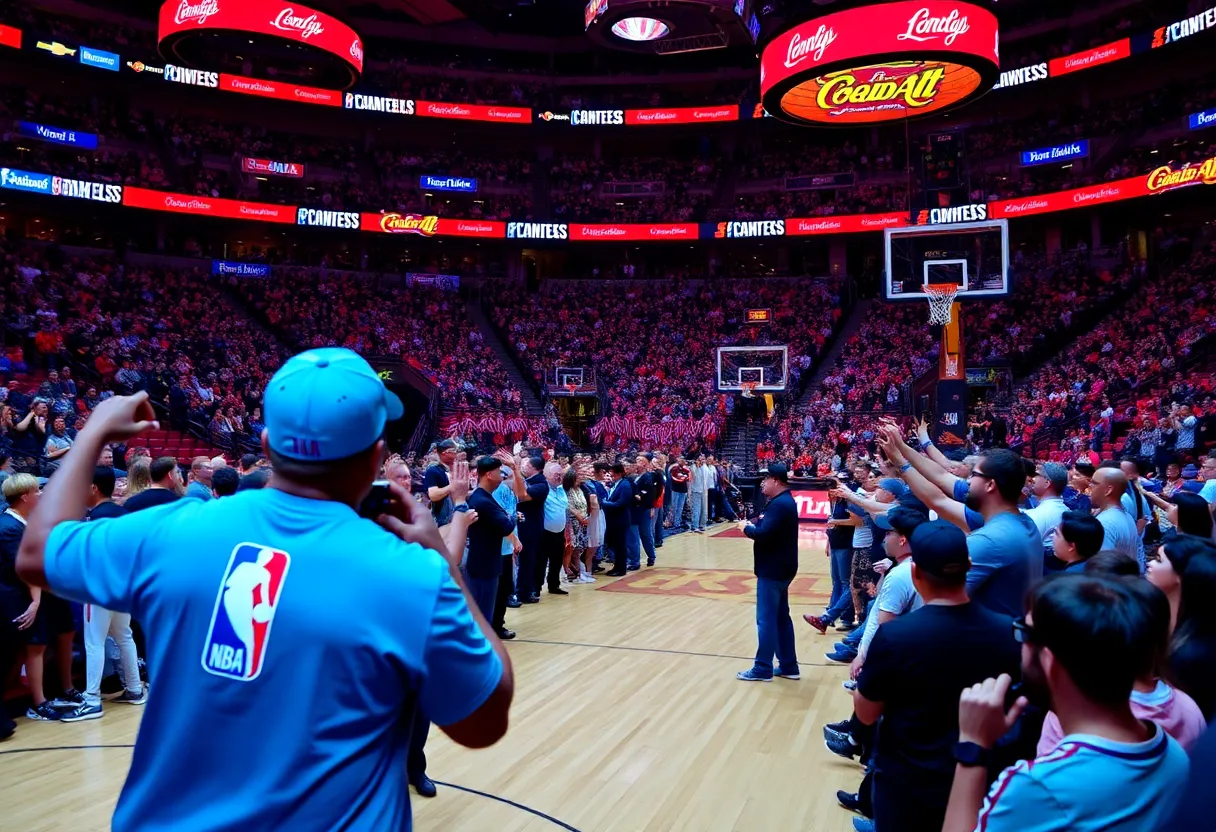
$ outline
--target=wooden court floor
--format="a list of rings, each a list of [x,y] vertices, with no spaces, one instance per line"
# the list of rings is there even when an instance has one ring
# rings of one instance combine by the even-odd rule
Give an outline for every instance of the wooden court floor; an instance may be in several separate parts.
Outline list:
[[[509,646],[516,673],[516,694],[508,736],[490,749],[472,751],[456,746],[434,728],[427,746],[428,774],[441,785],[436,799],[412,798],[416,829],[461,832],[785,832],[847,832],[853,816],[836,804],[836,789],[857,789],[862,769],[825,750],[821,726],[850,715],[850,699],[841,686],[848,670],[823,658],[835,639],[820,635],[802,622],[800,613],[821,610],[830,588],[821,530],[805,531],[800,573],[791,595],[802,681],[739,682],[734,673],[749,666],[756,646],[750,542],[734,529],[719,525],[710,535],[679,534],[661,549],[657,567],[572,589],[570,597],[546,597],[541,604],[509,611],[508,624],[519,636]],[[15,737],[0,746],[0,829],[105,831],[129,765],[141,708],[113,705],[102,719],[75,724],[21,722]]]

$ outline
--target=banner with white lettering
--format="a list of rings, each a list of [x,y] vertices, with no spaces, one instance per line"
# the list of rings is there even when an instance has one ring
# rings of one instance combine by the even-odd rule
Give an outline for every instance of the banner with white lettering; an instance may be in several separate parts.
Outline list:
[[[18,121],[18,131],[23,136],[46,142],[70,146],[84,149],[95,150],[98,145],[98,135],[66,128],[62,128],[25,121]]]
[[[856,174],[851,172],[804,175],[785,177],[785,190],[790,191],[843,188],[853,187],[856,183]]]
[[[1039,149],[1021,151],[1021,166],[1031,166],[1061,162],[1089,157],[1089,140],[1082,139],[1077,141]]]
[[[213,260],[212,265],[212,275],[219,276],[257,277],[259,278],[269,277],[271,273],[271,268],[268,264],[239,262],[235,261]]]

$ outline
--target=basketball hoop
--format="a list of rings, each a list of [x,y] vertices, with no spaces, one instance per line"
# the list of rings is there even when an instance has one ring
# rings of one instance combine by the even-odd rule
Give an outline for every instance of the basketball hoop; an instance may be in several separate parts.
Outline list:
[[[924,291],[928,298],[930,310],[929,315],[929,323],[933,325],[948,325],[952,319],[952,306],[961,288],[958,284],[946,284],[928,284],[923,287]]]
[[[741,382],[741,393],[743,397],[749,399],[754,398],[754,391],[757,386],[758,382]]]
[[[578,390],[579,386],[576,382],[569,382],[564,385],[567,393],[572,395]]]

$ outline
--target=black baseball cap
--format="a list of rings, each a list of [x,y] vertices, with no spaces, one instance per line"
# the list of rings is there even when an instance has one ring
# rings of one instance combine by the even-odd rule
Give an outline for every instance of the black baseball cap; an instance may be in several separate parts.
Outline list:
[[[459,448],[458,444],[453,439],[445,439],[436,444],[436,450],[440,451]]]
[[[895,531],[904,536],[909,537],[922,524],[928,522],[928,515],[896,505],[884,513],[875,515],[874,524],[885,531]]]
[[[967,572],[970,566],[966,535],[959,528],[948,522],[941,520],[922,522],[912,534],[909,540],[912,562],[920,569],[932,575],[942,578],[955,578]]]
[[[774,479],[782,483],[788,483],[788,467],[783,463],[779,462],[775,462],[768,465],[766,469],[763,473],[765,477]]]

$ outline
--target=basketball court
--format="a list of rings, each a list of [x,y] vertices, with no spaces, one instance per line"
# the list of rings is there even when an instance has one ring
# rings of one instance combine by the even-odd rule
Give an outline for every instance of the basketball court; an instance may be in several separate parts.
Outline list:
[[[752,545],[733,525],[719,524],[708,535],[682,534],[666,542],[656,567],[570,589],[572,595],[509,611],[508,625],[520,635],[508,645],[517,678],[510,732],[496,746],[477,752],[458,747],[433,728],[427,745],[428,773],[440,786],[434,800],[411,797],[416,829],[461,832],[546,832],[550,830],[645,832],[757,832],[761,830],[851,831],[853,815],[836,805],[836,789],[857,790],[863,771],[824,749],[822,726],[850,714],[850,696],[841,686],[849,671],[823,658],[836,639],[818,634],[801,620],[802,613],[822,610],[831,589],[822,529],[804,525],[800,569],[790,594],[802,680],[742,683],[733,676],[750,665],[756,644]],[[104,719],[73,724],[32,723],[22,718],[16,737],[0,746],[0,790],[4,795],[4,827],[32,832],[106,830],[130,761],[142,708],[107,705]]]

